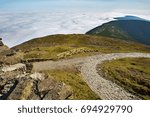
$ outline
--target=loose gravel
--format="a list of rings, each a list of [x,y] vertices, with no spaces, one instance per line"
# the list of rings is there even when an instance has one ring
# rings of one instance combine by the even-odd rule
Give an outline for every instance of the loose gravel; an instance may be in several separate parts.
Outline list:
[[[57,62],[50,61],[46,61],[33,63],[33,70],[36,71],[51,70],[56,69],[60,69],[74,65],[78,67],[80,67],[81,73],[83,75],[84,79],[91,89],[100,96],[101,99],[108,100],[127,100],[140,99],[140,98],[128,92],[118,85],[109,80],[106,79],[99,75],[97,70],[96,69],[96,68],[98,64],[102,64],[105,61],[116,59],[124,58],[129,57],[143,57],[150,58],[150,54],[144,53],[114,53],[110,54],[104,54],[87,57],[77,58],[73,59],[56,61]]]

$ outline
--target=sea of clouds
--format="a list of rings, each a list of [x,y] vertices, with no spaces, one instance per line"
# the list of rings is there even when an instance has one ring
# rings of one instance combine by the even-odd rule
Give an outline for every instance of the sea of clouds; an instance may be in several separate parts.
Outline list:
[[[24,42],[33,38],[39,37],[47,35],[58,34],[83,34],[90,30],[91,29],[104,23],[113,20],[114,17],[129,15],[135,15],[139,16],[143,18],[150,19],[150,13],[146,12],[138,12],[134,13],[134,12],[129,14],[124,12],[117,12],[113,11],[113,12],[102,13],[94,12],[67,12],[12,12],[14,13],[8,12],[0,12],[0,37],[4,38],[3,39],[3,42],[10,47],[11,47]]]

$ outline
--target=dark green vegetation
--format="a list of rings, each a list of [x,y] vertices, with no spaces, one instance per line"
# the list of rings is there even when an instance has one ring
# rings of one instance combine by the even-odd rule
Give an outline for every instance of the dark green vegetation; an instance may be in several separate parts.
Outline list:
[[[86,33],[87,34],[101,35],[103,36],[112,37],[114,38],[126,40],[133,41],[141,43],[148,45],[150,45],[150,22],[145,20],[146,21],[142,20],[115,20],[117,21],[112,21],[104,24],[93,29]]]
[[[93,36],[87,35],[73,34],[71,35],[53,35],[39,38],[35,39],[29,41],[12,48],[13,49],[18,50],[18,49],[22,51],[24,54],[24,59],[31,59],[35,58],[46,59],[51,59],[55,60],[63,58],[69,58],[83,56],[96,55],[94,54],[104,53],[123,52],[150,52],[150,47],[140,44],[130,42],[122,41],[124,40],[115,39],[107,37],[99,36]]]
[[[92,91],[83,79],[82,76],[78,70],[74,68],[70,69],[56,70],[48,71],[44,72],[49,75],[51,78],[51,76],[55,78],[55,80],[63,82],[68,85],[70,85],[73,90],[73,96],[69,98],[71,99],[78,100],[95,100],[100,99],[99,96]]]
[[[123,87],[127,90],[134,94],[135,94],[144,99],[150,99],[150,59],[146,58],[127,58],[123,59],[115,60],[107,62],[106,62],[99,66],[100,70],[100,75],[101,73],[104,77],[109,79]]]

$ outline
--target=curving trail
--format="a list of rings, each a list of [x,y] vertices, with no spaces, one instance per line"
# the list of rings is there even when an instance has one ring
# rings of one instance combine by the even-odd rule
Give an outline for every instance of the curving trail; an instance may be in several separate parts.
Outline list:
[[[97,73],[96,66],[101,63],[108,60],[123,58],[130,57],[143,57],[150,58],[150,54],[144,53],[114,53],[110,54],[105,54],[97,55],[89,57],[79,58],[66,60],[56,61],[58,62],[49,61],[39,62],[33,63],[33,70],[35,71],[39,71],[56,69],[60,69],[66,67],[73,66],[71,65],[76,65],[81,67],[81,74],[83,75],[84,79],[91,89],[98,94],[101,98],[101,99],[110,100],[120,100],[125,99],[123,100],[139,99],[139,98],[126,91],[121,87],[114,83],[102,77]]]

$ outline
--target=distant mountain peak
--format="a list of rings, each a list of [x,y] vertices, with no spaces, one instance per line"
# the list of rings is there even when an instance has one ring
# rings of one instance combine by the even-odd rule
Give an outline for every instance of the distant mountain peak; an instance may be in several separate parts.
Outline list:
[[[135,20],[146,21],[150,21],[150,20],[146,20],[146,19],[135,16],[129,15],[127,15],[123,17],[116,17],[113,19],[122,20]]]
[[[121,39],[129,41],[133,41],[141,43],[148,45],[150,45],[150,21],[141,20],[140,18],[128,16],[129,17],[116,18],[120,20],[111,21],[95,28],[87,32],[86,34],[95,35],[105,36],[110,37]]]

